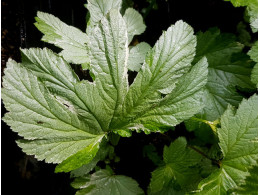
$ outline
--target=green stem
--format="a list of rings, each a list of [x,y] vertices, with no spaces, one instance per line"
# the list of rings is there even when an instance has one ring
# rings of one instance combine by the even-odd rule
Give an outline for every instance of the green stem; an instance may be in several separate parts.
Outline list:
[[[214,164],[218,166],[219,168],[221,165],[221,161],[216,160],[211,158],[208,156],[203,152],[196,148],[196,147],[188,145],[188,147],[192,149],[204,157],[212,161],[213,163]]]

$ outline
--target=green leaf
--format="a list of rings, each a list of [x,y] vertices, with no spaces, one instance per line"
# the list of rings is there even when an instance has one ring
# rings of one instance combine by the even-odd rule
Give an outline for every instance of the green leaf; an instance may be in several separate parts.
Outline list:
[[[107,170],[100,170],[89,177],[81,178],[77,178],[72,184],[73,187],[81,189],[75,194],[78,195],[83,195],[87,194],[92,195],[104,194],[113,195],[122,195],[120,194],[129,195],[135,195],[144,194],[143,190],[139,187],[137,182],[131,178],[126,176],[120,175],[113,175]]]
[[[110,122],[114,119],[120,114],[119,112],[122,108],[123,102],[128,89],[127,60],[128,53],[127,32],[126,26],[124,21],[118,10],[113,10],[108,14],[107,18],[103,18],[100,25],[96,26],[93,30],[90,36],[91,42],[89,45],[89,48],[91,56],[90,70],[95,78],[95,88],[93,88],[93,85],[83,85],[79,88],[86,91],[90,90],[94,90],[88,93],[98,94],[95,96],[100,96],[100,98],[93,102],[91,106],[95,107],[95,110],[98,110],[98,114],[106,123],[105,129],[111,129]],[[101,107],[97,107],[97,104],[101,104]]]
[[[56,97],[50,94],[43,84],[34,75],[21,64],[17,64],[15,61],[9,60],[6,67],[3,82],[2,97],[6,108],[9,112],[4,116],[3,120],[16,132],[25,139],[17,141],[18,145],[29,155],[34,155],[37,159],[41,160],[45,159],[46,162],[51,163],[60,163],[66,159],[96,142],[97,137],[103,137],[102,132],[94,131],[87,121],[88,119],[76,114],[72,108],[68,108]]]
[[[165,147],[163,155],[165,165],[158,168],[153,172],[150,185],[151,192],[154,193],[162,190],[166,186],[174,179],[183,189],[192,188],[193,182],[196,183],[200,178],[198,174],[198,170],[191,167],[197,164],[201,159],[201,155],[191,149],[187,147],[187,143],[185,138],[181,137],[174,141],[169,147]]]
[[[113,152],[114,148],[110,145],[107,143],[101,143],[100,145],[100,149],[98,151],[96,155],[90,163],[84,165],[79,168],[72,171],[71,172],[71,177],[78,177],[85,176],[96,167],[96,166],[99,161],[103,161],[107,157],[110,152]]]
[[[219,144],[221,149],[223,153],[223,159],[220,163],[220,168],[212,173],[209,177],[201,181],[199,185],[199,189],[198,194],[226,194],[228,190],[230,190],[238,187],[241,183],[249,175],[248,171],[252,165],[257,165],[258,149],[258,144],[257,140],[258,134],[257,126],[258,120],[257,103],[258,105],[257,94],[247,100],[243,100],[240,105],[236,112],[233,107],[229,106],[225,113],[221,117],[221,128],[217,130],[219,138]]]
[[[251,76],[251,80],[256,86],[257,88],[258,84],[258,41],[256,41],[248,53],[248,54],[253,61],[256,62],[256,63],[253,69],[252,68]]]
[[[70,172],[68,171],[74,170],[81,167],[82,165],[90,163],[92,161],[96,154],[99,149],[99,145],[104,135],[100,136],[98,136],[90,145],[82,150],[71,156],[58,165],[55,169],[55,172]]]
[[[127,26],[119,11],[114,9],[107,14],[101,21],[88,32],[88,49],[90,74],[93,78],[93,83],[86,80],[80,81],[67,62],[61,57],[47,49],[22,49],[22,63],[18,64],[13,61],[9,61],[3,80],[3,99],[6,109],[10,112],[5,115],[4,120],[8,125],[24,139],[17,142],[25,153],[50,163],[61,163],[55,171],[68,171],[78,168],[87,163],[91,163],[98,150],[102,138],[109,132],[121,130],[121,135],[129,135],[131,129],[143,129],[146,133],[159,130],[166,126],[174,126],[198,112],[202,107],[200,99],[203,95],[201,91],[206,82],[207,74],[207,62],[205,58],[199,61],[194,67],[190,69],[194,54],[196,42],[192,28],[182,21],[178,22],[164,33],[153,49],[147,55],[144,63],[133,84],[129,87],[127,75],[128,55],[129,51],[128,47]],[[50,16],[42,13],[38,16]]]
[[[156,166],[160,166],[163,162],[161,157],[158,154],[154,145],[146,145],[145,147],[144,145],[143,152],[143,156],[145,157],[147,156]]]
[[[146,27],[143,20],[142,16],[137,11],[132,8],[128,8],[125,12],[124,16],[123,17],[125,21],[127,27],[128,37],[128,43],[130,43],[135,35],[139,35],[143,33],[144,32]]]
[[[147,53],[151,48],[150,45],[144,42],[142,42],[138,44],[130,49],[129,53],[128,62],[128,68],[129,70],[138,72],[145,61],[145,57]]]
[[[198,112],[202,108],[199,100],[202,95],[201,88],[206,84],[207,70],[207,63],[206,59],[201,60],[189,73],[187,73],[190,68],[193,59],[196,40],[192,30],[186,23],[180,21],[168,29],[161,37],[152,50],[147,54],[145,62],[134,81],[134,82],[130,87],[125,99],[123,106],[123,112],[118,120],[112,121],[111,127],[116,128],[121,127],[122,130],[124,128],[150,130],[155,131],[160,129],[164,126],[174,126]],[[163,98],[162,94],[168,94]]]
[[[224,0],[227,1],[231,1],[231,2],[235,7],[246,6],[247,8],[247,12],[250,18],[249,20],[250,22],[251,27],[253,32],[257,32],[258,30],[258,0]]]
[[[222,35],[218,29],[211,29],[204,33],[200,32],[197,36],[197,42],[198,40],[196,55],[194,63],[198,61],[202,56],[206,56],[208,61],[209,66],[208,83],[206,84],[204,97],[203,102],[205,105],[203,111],[196,117],[205,119],[211,121],[215,120],[221,116],[229,104],[236,106],[242,100],[242,96],[237,93],[234,86],[238,86],[242,88],[254,88],[251,82],[250,77],[252,65],[247,56],[241,52],[243,47],[243,46],[235,41],[235,37],[233,35],[224,33]]]
[[[256,88],[258,85],[258,63],[256,64],[255,65],[252,70],[251,75],[251,80],[255,85],[256,83]]]
[[[128,130],[114,130],[113,132],[116,134],[120,135],[122,137],[131,137],[132,135],[132,131]]]
[[[259,167],[255,166],[249,170],[250,175],[246,177],[245,182],[246,183],[244,183],[236,189],[235,188],[234,193],[240,195],[244,194],[257,195],[258,193],[258,168]]]
[[[63,49],[60,54],[60,55],[64,57],[64,59],[70,63],[78,64],[87,63],[89,62],[89,58],[86,44],[87,44],[89,40],[87,35],[76,28],[71,26],[69,26],[61,21],[56,17],[50,14],[45,13],[41,12],[37,12],[36,22],[35,25],[44,35],[42,38],[42,42],[43,41],[53,44],[58,47],[62,49]]]
[[[247,11],[250,18],[249,20],[251,28],[254,33],[257,32],[258,32],[258,0],[252,0],[248,1],[250,2],[248,6],[247,7]]]
[[[121,8],[122,0],[88,0],[87,6],[86,6],[88,10],[90,13],[90,19],[88,27],[92,27],[94,26],[105,16],[113,9],[117,9],[118,10]]]
[[[105,142],[104,142],[100,144],[100,148],[97,153],[96,155],[90,163],[84,165],[79,168],[72,171],[71,172],[71,177],[78,177],[85,176],[96,167],[96,166],[99,161],[103,161],[107,157],[110,152],[113,152],[114,148],[112,146]]]

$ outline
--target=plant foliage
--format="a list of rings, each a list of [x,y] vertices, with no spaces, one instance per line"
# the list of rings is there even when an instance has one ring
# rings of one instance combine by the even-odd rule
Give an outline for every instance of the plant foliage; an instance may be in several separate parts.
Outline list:
[[[76,178],[71,185],[78,190],[76,194],[144,194],[144,190],[139,187],[137,182],[129,177],[115,174],[116,170],[107,165],[105,169],[97,163],[102,161],[108,164],[112,161],[119,162],[114,149],[121,137],[131,137],[133,131],[139,132],[165,134],[170,129],[185,121],[187,131],[194,131],[195,138],[179,137],[171,141],[170,146],[164,146],[163,159],[158,156],[153,145],[146,148],[145,153],[157,167],[152,173],[148,194],[183,194],[187,193],[206,194],[226,194],[230,192],[242,194],[248,190],[256,191],[258,142],[257,137],[257,95],[252,93],[257,92],[257,47],[257,41],[247,54],[243,53],[243,45],[237,42],[234,35],[220,32],[216,27],[195,35],[191,26],[180,20],[163,32],[153,47],[144,42],[133,44],[134,37],[143,33],[146,28],[141,14],[128,6],[133,4],[116,0],[88,0],[86,6],[88,13],[86,33],[64,23],[53,15],[41,12],[37,13],[35,26],[44,34],[42,40],[61,48],[61,52],[57,54],[46,48],[21,49],[22,62],[18,63],[10,59],[4,72],[2,94],[4,105],[8,111],[2,119],[22,138],[16,142],[26,154],[33,155],[39,160],[57,164],[55,172],[71,172],[71,176]],[[246,6],[253,32],[257,31],[256,2],[232,1],[235,6]],[[76,64],[89,71],[92,80],[80,80],[69,63]],[[130,72],[137,72],[132,84],[129,82]],[[251,93],[247,99],[241,91]]]

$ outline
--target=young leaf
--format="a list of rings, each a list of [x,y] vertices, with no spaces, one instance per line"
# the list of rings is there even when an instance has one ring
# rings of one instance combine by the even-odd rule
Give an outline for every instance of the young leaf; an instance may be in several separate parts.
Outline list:
[[[176,140],[168,147],[164,148],[163,158],[165,165],[155,170],[152,175],[150,186],[151,192],[155,193],[162,190],[166,186],[171,182],[169,181],[175,180],[183,189],[190,188],[193,184],[192,182],[196,183],[196,181],[200,178],[198,175],[198,170],[191,168],[191,167],[199,162],[201,158],[200,154],[191,149],[187,147],[187,143],[185,138],[181,137]]]
[[[209,67],[208,82],[205,88],[205,94],[203,100],[205,106],[203,110],[198,117],[211,121],[218,119],[224,112],[228,104],[236,106],[242,100],[242,96],[237,93],[234,86],[238,86],[242,88],[254,88],[251,82],[250,78],[252,63],[249,63],[249,60],[247,56],[241,52],[243,47],[243,46],[236,42],[234,36],[230,34],[221,34],[219,30],[215,29],[212,29],[204,33],[198,33],[197,38],[198,43],[194,63],[198,61],[202,56],[206,56],[208,61]]]
[[[243,100],[236,112],[230,105],[225,112],[221,117],[221,128],[217,130],[219,138],[219,144],[223,153],[223,159],[220,164],[220,168],[212,173],[209,177],[201,181],[199,185],[199,190],[198,194],[226,194],[227,191],[231,189],[237,188],[245,178],[249,175],[248,171],[250,167],[257,164],[258,145],[257,140],[258,135],[257,126],[258,121],[257,104],[258,104],[257,95],[255,95],[247,100]]]
[[[132,8],[128,8],[125,12],[124,16],[123,17],[125,21],[127,27],[128,37],[128,43],[130,43],[135,35],[139,35],[143,33],[144,32],[146,27],[143,21],[143,19],[141,15],[135,10]]]
[[[131,178],[126,176],[120,175],[115,175],[111,174],[108,170],[99,170],[99,171],[93,174],[89,177],[81,178],[77,178],[72,184],[72,186],[81,190],[77,191],[76,195],[83,195],[87,194],[94,195],[102,194],[121,195],[121,194],[128,195],[137,195],[144,194],[143,190],[139,187],[137,182]]]
[[[37,12],[36,22],[35,25],[44,35],[41,40],[52,44],[64,50],[59,54],[64,57],[64,59],[70,63],[78,64],[87,63],[89,62],[89,60],[86,43],[87,44],[89,40],[87,35],[76,28],[71,26],[69,26],[61,21],[56,17],[50,14],[45,13],[41,12]]]
[[[2,96],[5,106],[9,112],[4,117],[3,119],[13,130],[25,139],[17,141],[18,145],[22,148],[24,152],[30,155],[33,155],[40,160],[45,159],[46,162],[51,163],[60,163],[71,156],[95,143],[98,144],[97,137],[100,142],[104,134],[95,132],[90,129],[94,126],[86,122],[88,119],[82,117],[69,109],[54,96],[52,96],[41,82],[28,70],[21,64],[17,64],[17,63],[9,59],[3,80]]]

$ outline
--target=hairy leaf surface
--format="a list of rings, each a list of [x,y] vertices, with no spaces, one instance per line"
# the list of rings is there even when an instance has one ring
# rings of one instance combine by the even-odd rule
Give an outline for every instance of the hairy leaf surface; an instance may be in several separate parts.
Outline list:
[[[45,159],[46,162],[51,163],[61,163],[61,162],[94,143],[98,145],[104,135],[92,130],[93,124],[87,122],[88,119],[76,114],[73,110],[69,109],[54,96],[50,94],[43,84],[29,71],[21,65],[11,60],[9,60],[3,81],[2,97],[8,112],[3,119],[10,127],[25,139],[17,142],[24,152],[30,155],[34,155],[40,160]],[[94,157],[95,153],[93,150],[88,152]],[[77,162],[72,164],[77,164]]]
[[[37,12],[36,22],[35,25],[44,35],[41,40],[52,44],[64,50],[59,54],[64,57],[65,60],[71,63],[78,64],[87,63],[89,62],[89,58],[86,44],[87,44],[89,40],[87,34],[84,33],[75,27],[69,26],[61,21],[56,17],[50,14],[45,13],[41,12]]]
[[[188,73],[194,54],[195,45],[196,45],[195,37],[191,28],[186,23],[179,21],[165,32],[160,38],[151,51],[147,54],[145,62],[134,81],[134,82],[130,87],[125,99],[123,106],[123,113],[120,119],[112,123],[113,127],[123,126],[124,128],[137,129],[143,129],[158,130],[158,127],[165,126],[173,126],[190,117],[201,109],[200,98],[202,94],[200,90],[205,84],[207,75],[207,63],[206,58],[202,60]],[[161,93],[168,94],[163,98],[161,97]]]
[[[6,75],[3,80],[3,98],[8,112],[4,119],[24,140],[19,141],[19,145],[27,154],[34,155],[40,160],[52,163],[62,163],[55,168],[57,172],[63,171],[67,172],[80,167],[85,164],[93,162],[94,157],[98,151],[100,143],[106,134],[113,131],[122,136],[131,136],[130,129],[140,129],[147,132],[158,131],[165,126],[174,126],[189,118],[202,109],[201,98],[203,94],[201,90],[207,82],[207,61],[204,57],[191,69],[191,63],[194,57],[196,41],[192,28],[187,24],[181,21],[170,27],[161,37],[154,47],[147,53],[144,63],[133,84],[129,87],[127,71],[129,53],[128,44],[128,31],[126,22],[118,9],[113,9],[94,26],[88,33],[88,45],[89,67],[93,82],[85,80],[80,81],[78,77],[63,57],[59,56],[48,49],[41,49],[35,48],[22,50],[22,64],[10,61],[7,66]],[[39,17],[53,17],[40,13]],[[54,41],[50,35],[46,34],[47,39]]]

